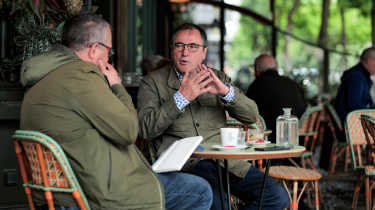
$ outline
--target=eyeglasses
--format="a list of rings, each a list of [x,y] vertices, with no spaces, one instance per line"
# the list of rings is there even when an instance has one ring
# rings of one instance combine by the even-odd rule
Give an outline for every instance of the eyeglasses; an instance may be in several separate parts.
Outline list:
[[[108,56],[111,57],[114,55],[114,49],[113,49],[110,47],[101,42],[97,42],[98,44],[108,49],[109,51],[108,52]]]
[[[189,52],[195,52],[201,47],[206,47],[203,45],[201,45],[193,43],[186,44],[182,43],[178,42],[180,43],[174,43],[174,49],[176,49],[178,51],[183,51],[185,49],[185,45],[186,46]]]

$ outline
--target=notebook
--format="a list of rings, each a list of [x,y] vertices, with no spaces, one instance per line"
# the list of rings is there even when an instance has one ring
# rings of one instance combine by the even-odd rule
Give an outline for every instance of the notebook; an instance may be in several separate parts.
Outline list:
[[[152,166],[153,171],[157,173],[169,172],[174,171],[180,171],[186,162],[195,150],[203,140],[203,136],[193,136],[195,137],[190,137],[186,138],[176,141],[170,146],[169,146],[167,150],[163,152],[160,156]]]

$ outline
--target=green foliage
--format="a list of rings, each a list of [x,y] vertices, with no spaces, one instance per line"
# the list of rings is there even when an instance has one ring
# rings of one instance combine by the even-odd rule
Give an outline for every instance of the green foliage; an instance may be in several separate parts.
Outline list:
[[[371,23],[369,15],[371,8],[371,1],[367,0],[362,1],[354,0],[343,0],[333,1],[331,0],[328,33],[328,48],[340,51],[344,50],[342,43],[341,36],[342,25],[340,11],[341,6],[345,9],[346,39],[347,39],[346,48],[347,52],[358,55],[366,47],[371,46]],[[286,35],[278,32],[277,58],[281,73],[290,77],[296,80],[306,87],[308,97],[318,93],[321,85],[319,75],[322,68],[323,58],[323,50],[317,47],[309,45],[300,41],[290,38],[288,46],[288,57],[286,57],[285,46]],[[265,26],[248,17],[241,15],[240,20],[240,25],[231,44],[228,54],[228,63],[233,67],[240,67],[252,64],[255,57],[261,53],[270,51],[271,27]],[[295,12],[292,18],[293,22],[291,33],[311,43],[316,43],[319,35],[321,23],[322,9],[322,0],[300,0],[300,6]],[[344,56],[331,51],[330,56],[330,73],[329,77],[330,83],[333,87],[337,87],[342,72],[359,61],[356,56]],[[294,0],[276,0],[276,24],[281,30],[286,30],[287,24],[288,13],[293,6]],[[243,0],[241,5],[256,11],[264,11],[269,10],[268,5],[255,0]],[[334,94],[335,90],[330,91]]]

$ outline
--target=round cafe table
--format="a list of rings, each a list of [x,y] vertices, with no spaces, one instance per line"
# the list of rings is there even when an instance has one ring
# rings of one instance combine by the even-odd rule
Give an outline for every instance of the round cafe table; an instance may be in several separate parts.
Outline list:
[[[277,159],[293,157],[303,153],[305,151],[305,147],[301,146],[295,146],[290,149],[285,150],[271,151],[256,151],[253,146],[246,149],[234,150],[219,150],[212,148],[213,144],[206,143],[202,144],[203,150],[199,151],[197,150],[193,153],[192,157],[198,158],[215,159],[220,160],[224,160],[224,166],[226,173],[227,193],[228,197],[227,204],[229,210],[231,209],[230,200],[230,193],[229,178],[228,165],[227,160],[250,159],[266,159],[266,165],[263,183],[261,194],[259,202],[259,210],[262,210],[262,205],[266,180],[269,172],[270,160],[273,159]],[[222,179],[220,163],[217,161],[218,172],[222,205],[224,207],[225,204],[223,190],[224,188]]]

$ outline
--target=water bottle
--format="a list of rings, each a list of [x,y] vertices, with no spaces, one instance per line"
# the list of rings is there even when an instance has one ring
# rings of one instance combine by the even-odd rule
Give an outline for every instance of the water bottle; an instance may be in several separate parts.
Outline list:
[[[298,120],[295,116],[291,115],[291,108],[283,108],[284,114],[280,116],[276,119],[276,145],[279,146],[292,147],[298,145],[299,141],[298,134]]]

